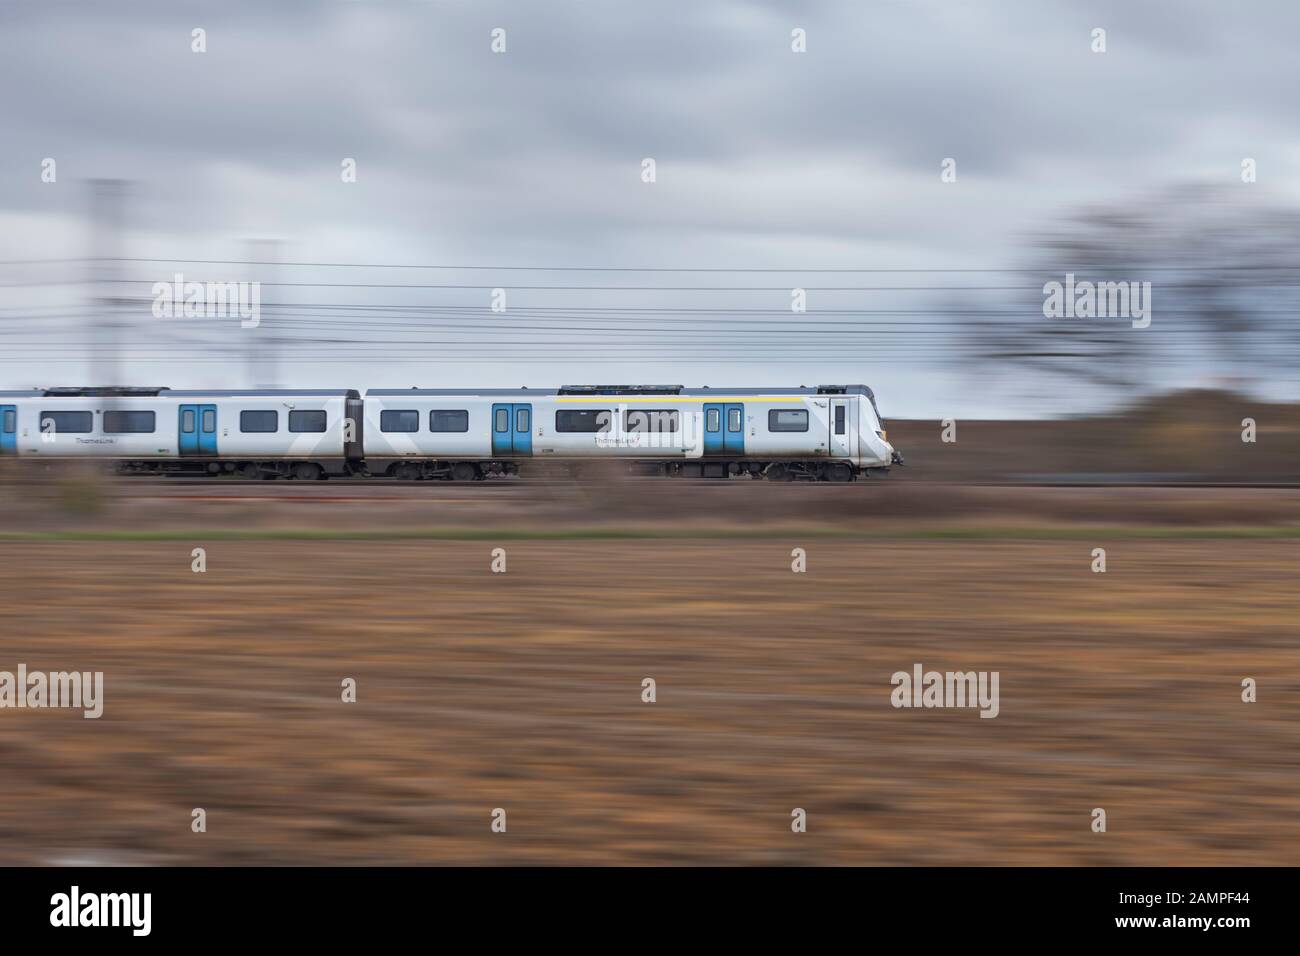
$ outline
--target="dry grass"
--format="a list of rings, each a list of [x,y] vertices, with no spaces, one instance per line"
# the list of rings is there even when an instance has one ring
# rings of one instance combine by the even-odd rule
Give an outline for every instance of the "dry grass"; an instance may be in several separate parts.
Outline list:
[[[1090,542],[782,540],[778,532],[768,541],[509,541],[509,573],[488,572],[490,541],[0,542],[6,601],[0,668],[105,670],[107,711],[97,722],[66,711],[0,711],[0,864],[79,860],[153,863],[437,863],[1292,864],[1300,849],[1298,643],[1294,541],[1109,541],[1109,573],[1089,573]],[[890,674],[918,662],[939,669],[999,670],[1002,715],[984,721],[973,711],[896,711],[889,706]],[[1248,675],[1260,681],[1260,703],[1241,703],[1239,682]],[[190,572],[190,546],[208,545],[208,573]],[[809,549],[809,573],[790,573],[790,548]],[[808,809],[809,833],[789,832],[790,808]],[[489,833],[491,808],[508,809],[509,833]],[[339,702],[342,677],[359,680],[359,703]],[[190,833],[190,808],[208,810],[209,833]],[[1090,833],[1090,810],[1107,808],[1109,833]],[[644,676],[658,681],[658,703],[639,701]]]

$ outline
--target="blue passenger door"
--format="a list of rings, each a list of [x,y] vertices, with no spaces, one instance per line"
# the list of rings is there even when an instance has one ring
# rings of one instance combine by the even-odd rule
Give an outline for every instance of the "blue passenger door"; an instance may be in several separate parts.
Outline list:
[[[179,451],[181,455],[196,455],[217,456],[217,406],[213,404],[186,404],[179,406]]]
[[[179,439],[178,446],[180,455],[198,455],[198,405],[180,405],[179,410]]]
[[[529,457],[532,453],[531,430],[532,405],[527,403],[519,404],[501,403],[492,405],[492,456],[524,455]]]
[[[492,456],[504,456],[513,454],[512,423],[512,406],[508,404],[492,404]]]
[[[199,453],[205,455],[216,456],[218,451],[217,444],[217,406],[213,404],[199,405],[200,414],[199,443]]]
[[[724,426],[723,445],[725,453],[733,455],[744,455],[744,405],[739,403],[727,403],[724,410],[725,418]]]
[[[532,452],[531,431],[532,426],[531,422],[532,410],[531,404],[513,404],[514,428],[513,443],[515,455],[531,456]]]
[[[704,415],[704,455],[720,455],[724,453],[724,442],[723,419],[725,406],[720,403],[707,403],[703,405]]]
[[[16,414],[17,410],[15,405],[0,405],[0,454],[16,454]]]

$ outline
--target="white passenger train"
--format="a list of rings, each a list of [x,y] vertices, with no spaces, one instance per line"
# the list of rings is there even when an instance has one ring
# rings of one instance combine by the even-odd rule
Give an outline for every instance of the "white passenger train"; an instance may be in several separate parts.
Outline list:
[[[308,479],[353,473],[353,462],[361,459],[360,442],[345,440],[349,420],[356,422],[363,413],[359,392],[346,390],[207,391],[131,388],[57,388],[22,392],[0,390],[0,453],[44,459],[105,458],[114,460],[122,471],[161,474],[214,474],[234,471],[248,478],[281,476]]]
[[[162,474],[238,474],[248,478],[318,479],[333,476],[472,479],[525,472],[530,461],[618,460],[635,472],[698,477],[754,476],[777,480],[804,479],[846,481],[903,461],[889,442],[869,387],[851,385],[768,389],[690,389],[679,386],[573,386],[556,389],[396,389],[349,390],[182,391],[130,388],[69,388],[0,392],[0,454],[46,459],[111,458],[123,472]]]

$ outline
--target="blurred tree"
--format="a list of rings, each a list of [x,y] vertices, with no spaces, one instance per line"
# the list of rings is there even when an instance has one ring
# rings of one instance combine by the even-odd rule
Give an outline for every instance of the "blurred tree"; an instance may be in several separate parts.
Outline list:
[[[1217,379],[1262,381],[1295,370],[1300,348],[1300,211],[1259,201],[1254,184],[1233,189],[1198,186],[1179,187],[1144,205],[1120,204],[1087,208],[1035,239],[1029,263],[1016,285],[1029,287],[1016,295],[1013,309],[976,315],[964,325],[961,359],[987,372],[991,363],[1006,363],[1048,374],[1036,383],[1059,389],[1061,375],[1081,386],[1130,395]],[[1151,282],[1152,321],[1148,328],[1136,328],[1123,318],[1046,317],[1043,310],[1047,282],[1065,283],[1067,272],[1078,282]]]

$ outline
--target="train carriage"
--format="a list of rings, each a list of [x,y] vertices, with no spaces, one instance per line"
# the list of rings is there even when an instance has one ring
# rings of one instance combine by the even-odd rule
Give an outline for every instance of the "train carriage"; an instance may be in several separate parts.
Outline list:
[[[93,458],[114,459],[123,471],[159,474],[205,474],[238,473],[248,477],[285,477],[312,478],[353,473],[352,461],[360,459],[360,395],[354,390],[260,390],[232,391],[131,388],[61,388],[0,393],[0,452],[42,460]]]
[[[572,386],[556,389],[375,389],[367,391],[364,453],[369,473],[405,478],[448,476],[463,479],[519,471],[531,459],[571,460],[619,459],[652,472],[691,477],[721,477],[741,474],[760,475],[778,480],[794,478],[845,480],[902,461],[889,443],[869,387],[855,385],[776,389],[687,389],[680,386]]]

